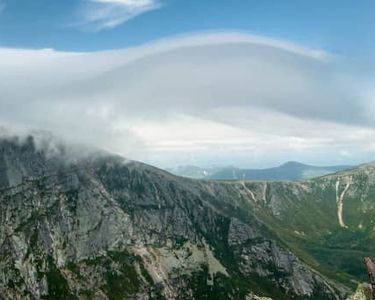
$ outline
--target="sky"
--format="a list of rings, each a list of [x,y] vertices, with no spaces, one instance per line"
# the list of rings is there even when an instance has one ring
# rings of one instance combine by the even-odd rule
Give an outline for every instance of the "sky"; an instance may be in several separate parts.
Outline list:
[[[121,0],[0,0],[0,126],[16,132],[41,129],[50,131],[72,141],[87,144],[162,167],[191,164],[203,166],[216,165],[234,165],[240,167],[268,167],[292,160],[321,165],[354,164],[375,160],[375,93],[374,89],[375,5],[373,1],[233,1]]]

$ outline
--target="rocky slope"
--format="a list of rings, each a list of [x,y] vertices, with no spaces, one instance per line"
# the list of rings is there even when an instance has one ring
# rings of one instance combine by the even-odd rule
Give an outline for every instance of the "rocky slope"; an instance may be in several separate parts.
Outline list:
[[[274,299],[344,299],[350,291],[350,282],[361,279],[360,271],[330,264],[330,253],[343,249],[361,254],[373,250],[373,221],[365,218],[373,214],[374,204],[371,197],[375,180],[375,172],[366,168],[304,182],[226,182],[200,181],[177,177],[155,168],[109,155],[91,156],[69,159],[62,148],[52,156],[43,148],[37,148],[32,137],[22,142],[15,139],[1,140],[0,148],[0,299],[258,299],[262,296]],[[357,245],[347,245],[358,233]],[[338,222],[341,213],[344,224]],[[349,234],[348,240],[339,237]],[[329,249],[328,253],[321,253],[322,249]],[[350,252],[347,257],[353,258],[354,254]],[[344,204],[340,213],[340,201]],[[359,221],[357,214],[364,215]]]
[[[256,205],[257,214],[291,249],[312,266],[329,277],[334,278],[354,288],[357,281],[367,281],[367,275],[363,266],[363,257],[375,255],[375,164],[368,164],[353,169],[307,181],[287,182],[249,182],[243,183]]]

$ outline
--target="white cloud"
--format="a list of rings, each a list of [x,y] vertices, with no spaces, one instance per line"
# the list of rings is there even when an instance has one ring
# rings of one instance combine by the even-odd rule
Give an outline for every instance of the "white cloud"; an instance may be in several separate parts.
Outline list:
[[[149,11],[157,9],[161,7],[159,0],[85,0],[81,8],[78,16],[79,20],[75,25],[85,30],[98,31],[105,29],[110,29],[118,26],[129,20]]]
[[[374,155],[375,123],[372,118],[374,110],[370,77],[363,81],[364,74],[347,69],[345,60],[319,50],[309,49],[286,41],[237,33],[220,33],[188,36],[166,39],[135,48],[91,53],[64,53],[51,50],[30,50],[0,49],[0,88],[2,95],[0,102],[0,118],[4,125],[19,128],[41,128],[51,130],[62,136],[92,144],[129,157],[159,164],[186,163],[188,159],[208,163],[240,163],[248,165],[269,164],[291,159],[326,164],[369,159]]]

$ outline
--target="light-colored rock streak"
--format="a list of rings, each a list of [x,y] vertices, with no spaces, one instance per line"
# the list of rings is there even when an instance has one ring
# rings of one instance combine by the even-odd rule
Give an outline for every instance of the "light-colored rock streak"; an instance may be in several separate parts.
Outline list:
[[[254,202],[257,202],[257,200],[254,194],[246,185],[244,181],[241,181],[241,183],[243,187],[248,194],[250,194],[251,197]]]
[[[159,255],[153,252],[151,248],[147,248],[147,247],[143,245],[139,245],[133,248],[134,253],[141,257],[145,267],[151,277],[156,284],[158,283],[163,285],[163,293],[166,299],[171,300],[176,299],[177,295],[173,288],[169,283],[169,278],[167,273],[163,266],[161,265]]]
[[[339,223],[342,228],[348,228],[348,227],[344,222],[343,215],[344,201],[344,197],[351,185],[353,180],[352,181],[352,177],[350,176],[343,191],[342,191],[340,195],[339,191],[340,183],[340,179],[337,179],[336,184],[336,193],[337,211],[338,219]]]

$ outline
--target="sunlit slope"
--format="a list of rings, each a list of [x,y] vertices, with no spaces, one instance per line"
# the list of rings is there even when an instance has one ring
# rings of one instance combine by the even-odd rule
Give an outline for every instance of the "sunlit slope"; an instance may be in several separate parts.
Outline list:
[[[251,210],[304,260],[324,273],[350,285],[355,280],[367,280],[367,275],[363,266],[363,256],[375,255],[375,164],[368,164],[346,171],[306,181],[268,182],[254,182],[244,181],[232,183],[249,202],[242,205],[244,209]]]

